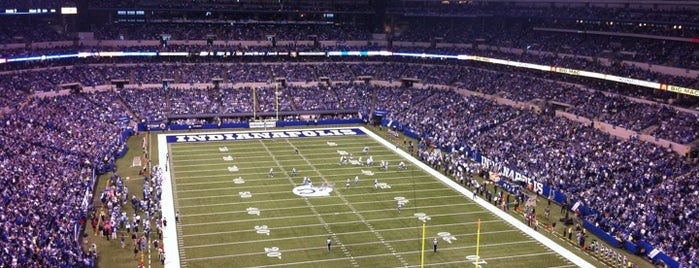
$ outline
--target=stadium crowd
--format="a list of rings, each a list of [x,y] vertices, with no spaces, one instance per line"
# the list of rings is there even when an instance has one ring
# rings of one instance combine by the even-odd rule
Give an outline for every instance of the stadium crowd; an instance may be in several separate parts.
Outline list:
[[[92,266],[94,260],[90,254],[84,252],[81,243],[75,237],[75,225],[86,220],[82,207],[88,182],[84,180],[91,175],[91,169],[82,165],[80,156],[59,152],[54,149],[20,140],[7,128],[16,128],[10,121],[5,121],[1,130],[0,141],[0,183],[3,197],[0,209],[0,243],[3,252],[0,256],[0,265],[7,267],[40,267],[44,266],[69,267]],[[17,128],[24,128],[23,122]]]
[[[125,80],[132,84],[151,84],[160,89],[140,90],[129,88],[122,91],[118,98],[141,120],[162,121],[169,115],[206,114],[252,112],[252,89],[236,90],[192,90],[181,88],[173,88],[163,91],[161,86],[163,79],[172,79],[172,83],[186,84],[205,83],[210,84],[213,77],[221,77],[224,83],[258,82],[268,84],[278,77],[292,81],[319,82],[320,77],[327,77],[329,81],[346,83],[357,80],[362,76],[371,76],[374,80],[394,81],[401,77],[414,78],[429,84],[440,84],[461,87],[484,94],[501,96],[519,102],[543,101],[561,103],[568,106],[567,111],[577,115],[687,145],[697,139],[699,120],[696,114],[681,111],[664,104],[652,104],[630,101],[625,97],[616,94],[627,92],[628,87],[612,87],[608,84],[577,86],[563,84],[542,78],[537,78],[510,69],[492,70],[455,65],[428,65],[389,63],[325,63],[321,64],[284,64],[280,66],[265,64],[196,64],[118,65],[82,65],[71,68],[59,68],[60,72],[49,69],[43,70],[7,73],[1,76],[10,81],[0,99],[10,108],[26,101],[30,93],[56,90],[58,85],[75,82],[85,85],[106,84],[113,79]],[[282,111],[305,110],[360,109],[359,104],[370,89],[355,83],[351,87],[322,85],[323,98],[308,98],[316,92],[307,88],[289,87],[279,89],[279,103]],[[274,86],[262,87],[257,93],[258,111],[275,111]],[[646,94],[633,93],[644,99],[654,99],[652,92],[633,89]],[[384,105],[393,93],[378,96],[377,103]],[[398,98],[409,105],[416,96],[402,96]],[[609,94],[596,89],[601,89],[614,91]],[[297,73],[302,79],[294,78]],[[362,94],[355,93],[358,88]],[[283,76],[279,70],[285,70]]]
[[[116,157],[125,146],[120,136],[124,127],[115,117],[124,113],[124,109],[103,93],[95,93],[88,97],[80,95],[68,95],[32,100],[3,116],[0,134],[2,149],[0,155],[3,191],[3,205],[0,212],[2,235],[1,242],[4,253],[0,259],[2,267],[38,267],[42,266],[69,267],[93,266],[94,252],[85,252],[76,238],[87,220],[86,209],[89,196],[88,187],[93,168],[102,170],[112,168]]]

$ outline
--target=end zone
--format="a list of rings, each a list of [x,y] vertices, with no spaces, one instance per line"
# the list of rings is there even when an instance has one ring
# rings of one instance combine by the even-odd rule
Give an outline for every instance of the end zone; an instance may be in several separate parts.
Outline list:
[[[185,134],[165,135],[168,143],[205,142],[210,141],[250,140],[285,138],[323,137],[332,136],[347,136],[364,135],[365,133],[363,128],[331,128],[329,129],[314,129],[292,130],[260,131],[248,131],[226,132],[203,133],[191,134]]]

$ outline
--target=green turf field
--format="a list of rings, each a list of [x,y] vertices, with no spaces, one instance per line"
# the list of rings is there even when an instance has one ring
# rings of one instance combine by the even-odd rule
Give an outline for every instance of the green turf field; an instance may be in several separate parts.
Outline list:
[[[402,157],[369,135],[179,143],[168,144],[175,208],[181,214],[177,230],[181,267],[421,267],[423,224],[426,230],[424,265],[428,267],[475,267],[474,260],[478,254],[481,267],[578,267],[574,263],[481,206],[420,168],[417,164]],[[316,189],[300,188],[303,193],[324,194],[323,185],[332,189],[328,196],[304,197],[292,193],[293,187],[302,186],[304,177],[310,177]],[[342,151],[353,154],[354,159],[373,157],[375,165],[338,164]],[[390,161],[388,170],[379,169],[380,160]],[[432,245],[435,238],[438,242],[438,252],[433,252]],[[325,244],[329,238],[333,244],[329,253]],[[407,163],[406,169],[397,168],[400,161]],[[361,152],[366,145],[370,148],[368,155]],[[296,176],[291,176],[292,167],[298,171]],[[359,183],[355,184],[354,177],[359,175]],[[398,210],[399,199],[404,205]],[[271,167],[275,176],[268,175]],[[477,229],[480,220],[480,237]]]

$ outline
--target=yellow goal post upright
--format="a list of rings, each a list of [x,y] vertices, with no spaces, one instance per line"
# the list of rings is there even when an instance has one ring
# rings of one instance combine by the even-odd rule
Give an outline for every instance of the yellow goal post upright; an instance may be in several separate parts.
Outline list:
[[[274,91],[275,99],[275,113],[276,111],[275,118],[277,120],[279,120],[279,98],[280,94],[279,89],[279,82],[275,82],[275,93]]]
[[[276,82],[274,83],[275,87],[274,93],[275,107],[275,117],[273,121],[275,122],[279,120],[279,95],[280,97],[281,93],[279,90],[279,83]],[[253,120],[251,121],[258,121],[257,114],[258,106],[257,87],[252,87],[253,103]],[[258,120],[261,121],[266,121],[264,120]]]
[[[422,227],[422,236],[421,255],[421,262],[420,267],[423,268],[424,268],[425,252],[426,234],[426,221],[424,221]]]
[[[275,128],[276,124],[279,119],[279,96],[282,94],[279,90],[279,83],[275,82],[274,98],[275,102],[275,112],[274,117],[268,118],[264,118],[264,116],[258,114],[258,104],[259,106],[257,93],[258,87],[252,87],[253,101],[253,117],[249,124],[249,128],[263,128],[267,131],[267,128]]]
[[[481,226],[480,219],[478,219],[477,228],[477,239],[476,254],[476,258],[474,263],[476,268],[480,267],[479,266],[479,255],[480,237],[480,232]]]

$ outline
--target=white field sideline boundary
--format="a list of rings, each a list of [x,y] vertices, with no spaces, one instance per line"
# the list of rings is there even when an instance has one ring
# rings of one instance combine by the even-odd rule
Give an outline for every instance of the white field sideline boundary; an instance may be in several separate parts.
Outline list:
[[[174,194],[172,185],[171,168],[167,162],[168,146],[167,148],[166,134],[158,134],[158,143],[159,165],[163,171],[163,175],[161,203],[161,208],[163,217],[168,220],[169,224],[163,231],[163,246],[165,254],[165,260],[164,267],[169,268],[180,268],[180,257],[177,230],[178,225],[175,221]],[[164,169],[167,165],[168,169]]]
[[[588,268],[594,268],[595,266],[543,235],[529,227],[519,220],[486,201],[482,198],[477,198],[473,201],[531,237],[550,249],[573,263],[579,267]],[[406,152],[396,148],[394,144],[385,140],[366,128],[362,127],[357,127],[386,147],[392,150],[412,163],[435,177],[454,190],[467,196],[473,196],[473,193],[464,187],[420,161]]]
[[[169,168],[162,173],[164,177],[163,186],[163,195],[161,201],[161,205],[163,217],[169,219],[169,223],[163,234],[163,244],[166,256],[165,264],[165,268],[180,268],[180,259],[179,246],[177,234],[177,224],[174,220],[175,216],[174,201],[174,195],[172,185],[171,169]],[[579,267],[586,268],[594,268],[595,266],[533,229],[527,226],[519,220],[486,201],[481,198],[475,198],[474,202],[492,213],[534,239]],[[473,193],[447,177],[417,159],[406,152],[397,148],[390,142],[385,140],[366,128],[359,126],[352,127],[333,127],[333,129],[361,129],[367,135],[404,158],[433,176],[446,185],[467,197],[473,196]],[[158,134],[158,143],[159,165],[164,168],[167,164],[166,155],[168,152],[166,137],[174,134]],[[201,133],[196,134],[215,134],[237,132],[254,132],[259,130],[252,129],[245,131],[225,131]],[[323,130],[328,128],[313,128],[307,129],[305,128],[301,130]],[[280,131],[297,131],[301,129],[284,129]]]

